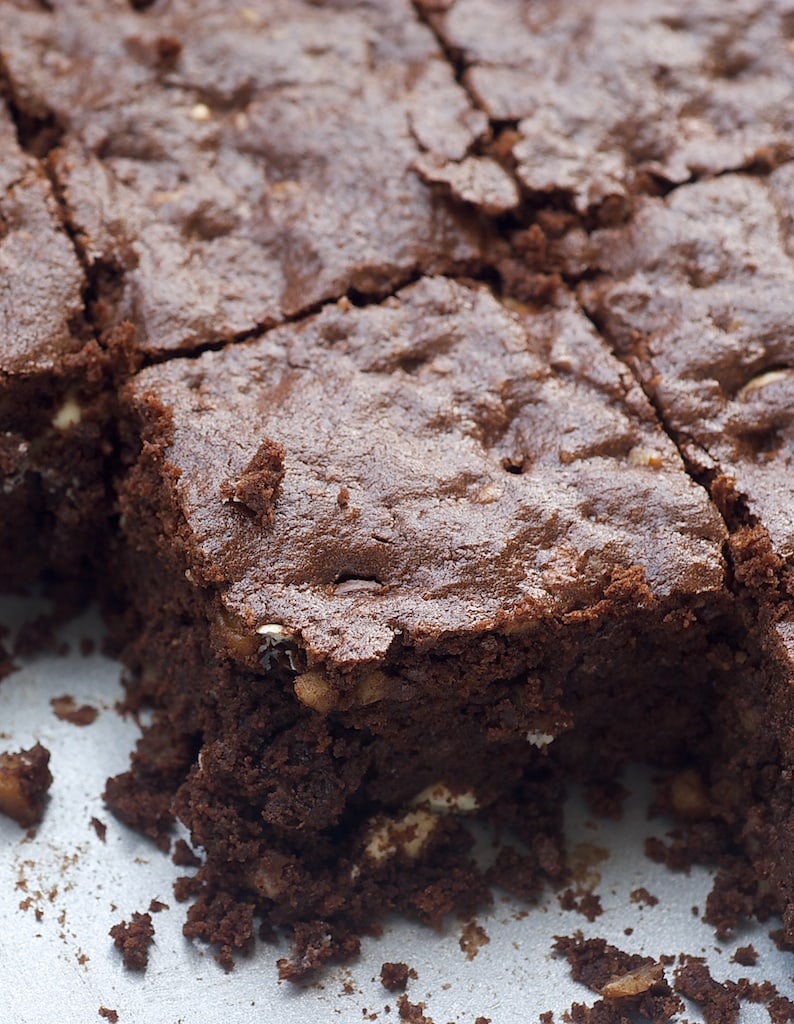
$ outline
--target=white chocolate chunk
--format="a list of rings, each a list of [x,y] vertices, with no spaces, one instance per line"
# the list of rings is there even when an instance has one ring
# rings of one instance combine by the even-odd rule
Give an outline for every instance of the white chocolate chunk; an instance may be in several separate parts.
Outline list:
[[[480,805],[474,792],[469,790],[458,793],[454,793],[441,781],[422,790],[411,802],[412,806],[424,806],[436,814],[459,813],[470,813],[479,809]]]
[[[657,469],[662,467],[663,463],[661,454],[656,450],[640,447],[634,447],[628,452],[627,461],[634,466],[644,466]]]
[[[200,123],[209,121],[212,116],[212,112],[208,106],[204,103],[196,103],[191,110],[191,116],[193,120]]]
[[[737,394],[737,399],[743,399],[753,392],[761,389],[771,384],[785,379],[793,374],[794,370],[790,369],[779,369],[765,372],[753,378],[741,388]]]
[[[551,744],[556,739],[554,735],[539,731],[529,731],[526,735],[526,739],[528,743],[540,749],[544,748]]]
[[[365,846],[365,854],[374,862],[381,863],[400,852],[410,859],[416,859],[438,824],[438,816],[422,809],[406,812],[400,819],[384,822],[373,829]]]
[[[270,645],[287,642],[294,640],[296,636],[288,628],[280,624],[264,624],[256,628],[256,633],[263,637],[265,643]]]
[[[72,397],[68,397],[57,411],[52,420],[52,426],[59,430],[66,430],[79,424],[82,419],[82,411],[80,406],[76,400]]]

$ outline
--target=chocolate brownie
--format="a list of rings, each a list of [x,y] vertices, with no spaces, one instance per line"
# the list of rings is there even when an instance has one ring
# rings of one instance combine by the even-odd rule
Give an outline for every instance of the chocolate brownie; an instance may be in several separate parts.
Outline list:
[[[104,504],[103,418],[96,397],[103,370],[83,317],[83,275],[72,245],[61,224],[53,190],[38,161],[20,147],[13,122],[0,101],[0,369],[0,590],[14,589],[32,581],[44,571],[80,578],[97,544],[94,512]]]
[[[483,228],[474,213],[423,182],[413,165],[425,159],[443,166],[463,160],[489,125],[484,114],[473,108],[429,29],[420,22],[408,0],[318,4],[303,0],[259,0],[232,10],[224,0],[178,0],[169,4],[137,5],[121,0],[98,0],[32,9],[26,2],[5,5],[0,51],[17,107],[24,114],[54,121],[63,137],[50,155],[78,245],[100,294],[92,312],[103,326],[126,319],[136,326],[139,349],[153,357],[246,336],[346,293],[385,294],[422,273],[479,266]],[[464,193],[468,201],[513,186],[506,172],[491,161]]]
[[[281,969],[291,979],[356,949],[359,935],[394,906],[431,922],[488,898],[460,818],[475,814],[512,828],[527,849],[502,855],[495,871],[531,894],[539,877],[563,878],[560,804],[563,780],[577,774],[606,793],[626,759],[638,756],[677,769],[669,802],[704,829],[703,847],[749,852],[756,895],[794,926],[792,707],[794,521],[789,498],[791,356],[786,308],[791,284],[791,10],[780,2],[600,3],[583,14],[581,4],[472,0],[258,0],[236,9],[218,0],[71,0],[55,5],[9,0],[0,18],[0,316],[0,590],[24,584],[43,571],[80,581],[103,558],[126,604],[111,622],[128,670],[128,702],[156,705],[128,773],[108,782],[107,800],[119,816],[165,845],[177,815],[204,856],[178,893],[196,897],[185,932],[218,944],[224,964],[262,928],[292,928],[296,953]],[[108,485],[112,478],[120,521],[112,537]],[[745,892],[720,925],[757,903]]]
[[[745,829],[755,834],[757,872],[792,898],[794,891],[791,837],[793,827],[791,782],[794,709],[791,702],[794,515],[791,461],[794,450],[794,341],[790,320],[794,268],[789,208],[794,191],[794,165],[786,165],[764,178],[730,175],[680,188],[665,199],[642,200],[629,227],[594,235],[594,259],[604,275],[582,287],[582,298],[618,352],[635,370],[694,474],[709,488],[730,526],[733,576],[745,600],[747,629],[759,632],[767,653],[764,681],[756,695],[743,697],[732,728],[737,736],[746,733],[748,748],[765,767],[762,779],[753,771],[720,782],[723,795],[732,792],[733,815],[746,815],[748,800],[755,805]],[[794,924],[789,903],[787,924]]]
[[[421,0],[421,5],[450,52],[461,60],[464,84],[492,120],[507,129],[517,176],[528,193],[565,194],[582,214],[608,200],[614,205],[638,189],[682,184],[694,176],[756,166],[773,166],[794,156],[794,119],[790,99],[794,78],[789,44],[794,34],[794,18],[790,3],[749,0],[727,5],[719,0],[642,0],[603,0],[584,9],[578,0],[533,4],[522,0],[440,0]]]
[[[133,686],[161,709],[154,742],[138,758],[134,774],[112,781],[107,796],[123,817],[156,832],[168,823],[163,808],[147,823],[133,794],[149,786],[175,789],[174,808],[207,854],[189,931],[227,945],[247,941],[255,914],[272,926],[317,921],[328,955],[396,902],[429,920],[454,905],[449,893],[431,908],[421,902],[442,865],[447,885],[465,870],[469,893],[478,895],[456,815],[477,813],[511,823],[534,850],[541,849],[529,792],[543,784],[552,795],[562,766],[610,779],[626,758],[640,754],[661,763],[718,753],[711,731],[712,707],[755,654],[744,649],[724,577],[722,521],[703,490],[690,479],[637,384],[569,300],[542,311],[505,307],[486,289],[425,278],[381,304],[358,308],[345,301],[253,341],[145,369],[126,387],[124,435],[134,459],[121,485],[122,573],[135,610],[124,660],[140,674]],[[223,927],[235,907],[234,930]]]

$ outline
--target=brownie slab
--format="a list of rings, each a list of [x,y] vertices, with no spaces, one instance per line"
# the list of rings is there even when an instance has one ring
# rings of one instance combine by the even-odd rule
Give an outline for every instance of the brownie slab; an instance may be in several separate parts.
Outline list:
[[[692,471],[711,492],[731,528],[730,552],[735,586],[745,602],[748,630],[756,633],[767,654],[764,677],[759,682],[759,708],[751,715],[759,728],[749,742],[761,747],[767,735],[760,723],[776,737],[776,747],[765,752],[770,782],[764,796],[748,819],[747,832],[757,831],[755,846],[765,852],[758,872],[786,890],[790,901],[794,888],[790,838],[794,824],[791,814],[792,727],[791,672],[792,564],[794,560],[794,489],[791,466],[794,449],[794,335],[790,324],[793,274],[790,209],[794,190],[794,168],[786,164],[765,178],[731,175],[679,188],[664,200],[642,200],[629,228],[595,234],[594,245],[603,276],[582,287],[582,298],[620,355],[630,363],[679,446]],[[790,904],[786,923],[792,927]]]
[[[672,764],[687,755],[704,759],[720,751],[712,730],[713,703],[748,659],[724,580],[724,525],[703,489],[691,481],[638,385],[569,301],[540,312],[501,303],[489,292],[442,279],[424,279],[381,304],[356,307],[346,300],[256,340],[145,369],[126,387],[124,432],[131,466],[121,486],[123,545],[119,565],[136,611],[126,625],[131,694],[152,699],[160,710],[129,774],[110,782],[108,800],[125,819],[159,836],[175,809],[206,853],[187,930],[230,949],[249,940],[255,913],[269,926],[292,926],[300,952],[327,934],[323,955],[350,951],[354,937],[394,905],[429,920],[484,893],[456,816],[477,813],[510,825],[526,843],[535,874],[560,874],[558,781],[564,767],[607,779],[632,755]],[[299,974],[300,956],[283,971]]]
[[[0,371],[0,591],[30,583],[46,569],[62,576],[83,574],[86,555],[97,547],[93,524],[99,503],[104,504],[103,461],[103,421],[96,403],[97,387],[103,373],[83,317],[83,274],[71,243],[61,223],[52,188],[39,163],[20,148],[13,124],[4,106],[0,105]]]
[[[452,4],[421,0],[429,18],[450,51],[461,58],[465,71],[463,80],[476,101],[493,121],[516,132],[511,148],[518,178],[530,193],[567,194],[580,213],[659,183],[680,184],[695,176],[754,166],[771,166],[792,156],[791,67],[790,44],[794,30],[790,4],[757,0],[727,5],[717,0],[636,3],[629,0],[598,2],[584,12],[577,0],[551,4],[511,0],[494,4],[486,0],[453,0]]]
[[[257,2],[233,10],[217,0],[146,5],[99,1],[32,10],[27,3],[6,5],[0,49],[17,107],[24,117],[55,122],[61,137],[49,158],[98,297],[92,314],[101,327],[127,319],[136,326],[138,347],[148,356],[162,356],[251,334],[349,292],[382,295],[420,274],[476,267],[480,263],[483,229],[474,212],[425,184],[413,167],[421,158],[460,162],[487,128],[486,116],[473,108],[432,35],[407,0],[316,5],[305,0]],[[490,179],[466,193],[474,198],[493,185]],[[503,188],[505,173],[489,164]]]

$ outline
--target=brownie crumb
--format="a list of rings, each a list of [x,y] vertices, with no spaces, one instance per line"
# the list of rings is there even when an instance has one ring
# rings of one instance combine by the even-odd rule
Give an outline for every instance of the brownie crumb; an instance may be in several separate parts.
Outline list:
[[[684,963],[674,971],[674,985],[675,991],[696,1003],[701,1009],[706,1024],[735,1024],[739,1016],[739,1000],[735,985],[729,982],[719,983],[713,979],[705,963],[701,958],[685,957]]]
[[[200,858],[194,852],[185,840],[180,838],[175,842],[171,859],[173,864],[180,867],[199,867],[202,863]]]
[[[427,1005],[422,1002],[413,1004],[408,1000],[407,996],[403,995],[399,997],[397,1005],[399,1012],[401,1021],[405,1024],[434,1024],[433,1019],[423,1013]]]
[[[50,703],[57,718],[78,726],[86,726],[93,723],[98,715],[98,710],[88,704],[84,704],[78,707],[73,697],[68,694],[50,699]]]
[[[37,742],[32,748],[13,753],[0,753],[0,812],[13,819],[24,828],[29,828],[40,822],[43,815],[48,792],[53,780],[49,769],[50,751]]]
[[[96,817],[92,817],[90,820],[90,824],[98,837],[102,842],[106,842],[107,827],[106,824]]]
[[[265,439],[236,481],[225,481],[220,487],[221,500],[244,506],[252,515],[259,525],[264,527],[272,525],[274,518],[274,506],[277,500],[284,475],[284,450],[281,445]]]
[[[539,1015],[540,1024],[554,1024],[554,1016],[553,1011],[545,1011]]]
[[[407,964],[400,962],[393,963],[389,962],[384,962],[381,967],[380,978],[382,986],[390,992],[404,992],[407,986],[409,979],[417,979],[417,973],[413,968],[409,968]]]
[[[474,1024],[491,1024],[491,1019],[483,1016],[479,1016],[479,1017],[475,1019]]]
[[[580,982],[603,997],[591,1008],[575,1003],[562,1017],[571,1024],[618,1024],[630,1019],[632,1010],[656,1024],[662,1024],[684,1008],[681,1000],[673,992],[664,975],[664,966],[652,958],[624,952],[601,939],[585,939],[580,931],[569,937],[556,936],[553,949],[566,957],[574,980]]]
[[[155,898],[153,898],[150,902],[148,909],[148,913],[158,913],[170,909],[168,904]]]
[[[592,922],[603,913],[600,897],[589,892],[578,898],[572,889],[568,888],[557,897],[561,908],[566,911],[574,911],[584,916],[587,920]]]
[[[652,894],[644,887],[640,887],[630,892],[630,898],[631,902],[636,903],[642,906],[656,906],[659,902],[659,898]]]
[[[772,1024],[789,1024],[794,1018],[794,1002],[787,997],[778,995],[769,1002],[767,1009]]]
[[[730,960],[742,966],[754,966],[758,962],[759,956],[752,944],[737,948]]]
[[[459,940],[459,944],[461,949],[466,955],[467,960],[471,961],[476,957],[482,947],[490,942],[490,938],[483,927],[473,920],[465,924],[463,931]]]
[[[121,951],[122,959],[125,967],[130,970],[145,971],[148,964],[149,948],[153,941],[154,935],[154,927],[149,913],[140,913],[134,912],[130,922],[123,921],[111,927],[109,935],[113,938],[115,946]]]
[[[112,1009],[101,1006],[98,1011],[99,1016],[104,1018],[112,1024],[117,1024],[119,1019],[118,1012],[114,1009]]]

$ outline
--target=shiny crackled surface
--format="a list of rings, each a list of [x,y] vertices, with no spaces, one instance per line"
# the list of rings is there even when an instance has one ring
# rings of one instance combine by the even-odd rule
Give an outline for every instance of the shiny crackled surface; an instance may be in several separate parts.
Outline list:
[[[473,107],[428,28],[420,22],[408,0],[356,5],[324,5],[288,0],[232,8],[218,0],[187,0],[136,10],[124,0],[94,1],[33,10],[25,3],[6,5],[0,52],[21,111],[52,116],[63,134],[51,158],[80,252],[103,285],[102,303],[93,311],[101,327],[127,318],[137,327],[136,344],[147,353],[172,353],[261,329],[349,291],[383,294],[417,274],[476,264],[481,256],[481,227],[422,180],[413,165],[422,158],[460,162],[487,127],[487,117]]]
[[[794,197],[794,165],[788,164],[763,179],[729,175],[680,188],[664,199],[642,201],[629,228],[595,234],[595,258],[605,275],[582,288],[582,297],[619,353],[636,370],[692,466],[712,479],[719,474],[729,478],[751,515],[767,528],[776,552],[786,559],[794,556],[794,488],[791,468],[794,455],[794,334],[791,323],[791,298],[794,291],[794,246],[790,211]]]
[[[158,440],[167,473],[178,472],[175,492],[193,544],[187,574],[194,584],[221,580],[224,606],[251,630],[282,627],[315,656],[342,664],[382,658],[400,635],[416,643],[433,642],[452,629],[467,635],[496,628],[509,616],[514,629],[530,629],[538,616],[559,615],[597,600],[616,572],[639,568],[652,597],[706,593],[721,588],[723,527],[703,491],[690,480],[632,376],[612,358],[581,314],[568,307],[522,316],[508,310],[488,293],[438,279],[422,281],[382,304],[360,309],[343,302],[300,324],[268,333],[262,340],[142,372],[134,383],[133,403],[145,418],[165,411],[171,426]],[[242,505],[221,499],[223,485],[243,472],[266,439],[284,447],[284,475],[270,527],[261,527]],[[308,700],[323,701],[307,679]]]
[[[723,0],[642,0],[602,0],[585,8],[579,0],[528,3],[523,0],[454,0],[450,3],[421,0],[431,20],[452,52],[462,57],[466,87],[494,122],[515,126],[511,149],[520,181],[531,192],[567,193],[581,213],[611,197],[624,197],[655,179],[677,185],[691,178],[792,158],[794,62],[791,47],[794,29],[791,5],[783,0],[742,0],[727,5]]]

